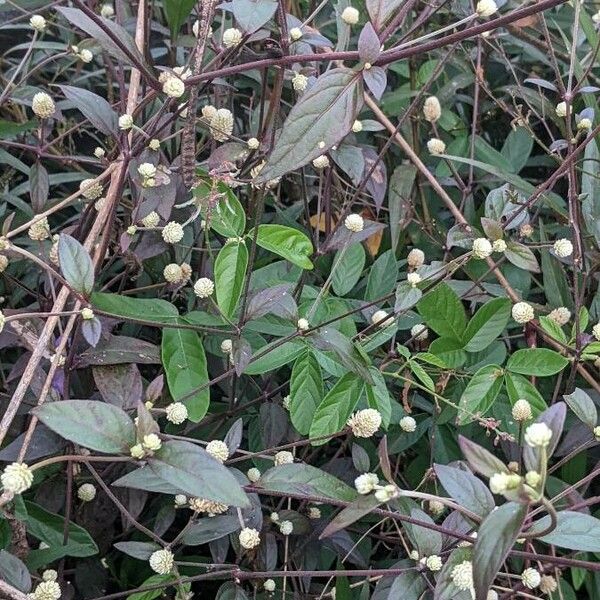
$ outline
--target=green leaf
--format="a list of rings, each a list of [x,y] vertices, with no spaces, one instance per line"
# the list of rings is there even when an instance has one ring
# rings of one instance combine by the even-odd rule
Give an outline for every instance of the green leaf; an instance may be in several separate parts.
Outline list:
[[[161,354],[162,362],[165,370],[169,391],[174,401],[180,401],[184,403],[188,410],[189,419],[194,422],[199,422],[205,415],[208,409],[210,398],[208,386],[209,381],[206,358],[201,338],[194,331],[188,330],[165,328],[162,333]],[[203,389],[195,391],[203,385]]]
[[[392,292],[396,283],[398,267],[393,251],[389,250],[379,256],[370,268],[367,281],[367,285],[364,298],[368,301],[376,300]]]
[[[0,550],[0,578],[11,586],[24,593],[28,593],[31,589],[31,578],[26,566],[20,559],[4,550]]]
[[[244,369],[244,373],[248,375],[258,375],[278,369],[287,364],[293,361],[302,353],[305,348],[304,344],[292,341],[281,343],[277,340],[269,345],[260,349],[257,354],[261,354],[260,358],[254,360]]]
[[[389,426],[392,410],[391,398],[382,374],[376,367],[370,367],[370,373],[373,379],[373,385],[367,383],[365,388],[368,406],[379,411],[382,418],[382,426],[385,430]]]
[[[244,507],[250,506],[248,498],[236,479],[226,467],[216,460],[203,449],[194,444],[183,441],[168,441],[163,443],[160,449],[147,459],[149,467],[156,476],[190,495],[224,503],[231,506]]]
[[[532,408],[532,414],[535,417],[547,408],[547,404],[535,386],[525,377],[515,373],[505,372],[505,384],[512,406],[520,399],[524,399],[528,401]]]
[[[401,574],[394,578],[393,582],[389,589],[387,600],[393,600],[397,599],[406,600],[418,600],[422,597],[426,587],[425,581],[421,574],[414,572],[407,572]]]
[[[451,552],[437,578],[433,600],[474,600],[470,590],[461,590],[453,583],[452,576],[453,569],[459,564],[466,561],[472,562],[472,549],[469,547],[465,548],[459,547]]]
[[[430,528],[425,527],[412,523],[405,522],[404,527],[413,545],[418,551],[420,556],[438,555],[442,551],[443,541],[441,533]],[[426,513],[418,508],[410,508],[410,517],[420,522],[431,525],[435,524],[432,518]]]
[[[273,16],[277,8],[277,2],[274,0],[232,0],[232,10],[236,21],[245,33],[252,33],[267,23]]]
[[[185,23],[196,3],[196,0],[164,0],[163,5],[166,19],[171,33],[171,37],[175,39],[183,23]]]
[[[160,547],[156,542],[127,541],[114,543],[114,547],[121,552],[137,559],[147,561],[154,552],[160,549]]]
[[[399,283],[396,289],[396,297],[394,307],[395,313],[400,314],[412,308],[422,297],[422,292],[419,288],[411,286],[408,282],[404,281]]]
[[[316,410],[324,395],[323,378],[319,364],[311,350],[307,349],[296,360],[293,367],[290,382],[290,416],[292,423],[299,433],[303,435],[308,434]]]
[[[432,341],[429,347],[429,351],[443,360],[447,368],[453,369],[461,367],[467,361],[467,355],[463,348],[463,344],[462,341],[451,338],[441,337]]]
[[[525,375],[529,375],[543,377],[554,375],[564,369],[569,364],[569,360],[555,351],[544,348],[527,348],[518,350],[512,354],[509,358],[506,366],[507,370]]]
[[[159,299],[145,299],[109,293],[95,292],[90,299],[92,306],[116,318],[131,319],[135,320],[138,319],[159,323],[176,323],[179,317],[177,309],[174,305],[167,301]]]
[[[476,595],[476,600],[486,600],[489,589],[508,553],[517,539],[527,511],[527,505],[508,502],[490,513],[482,523],[479,529],[473,552],[473,578]]]
[[[584,513],[569,511],[560,511],[557,516],[557,526],[552,532],[539,539],[545,543],[573,550],[593,552],[600,552],[600,520],[590,515]],[[550,517],[547,515],[535,523],[529,532],[542,531],[550,525]]]
[[[205,519],[201,519],[195,522],[190,526],[186,528],[182,539],[182,543],[189,546],[202,545],[221,538],[234,532],[240,528],[239,520],[237,515],[221,515]]]
[[[310,437],[315,438],[337,433],[345,427],[347,421],[357,404],[364,387],[364,382],[355,373],[348,373],[341,378],[326,395],[315,412],[310,429]],[[314,441],[312,445],[323,445],[327,440]]]
[[[540,273],[540,268],[537,259],[530,248],[517,242],[509,241],[507,244],[507,248],[504,253],[506,259],[518,268],[535,273]]]
[[[171,582],[175,581],[177,578],[175,574],[162,575],[156,574],[144,580],[140,587],[143,588],[147,586],[152,586],[160,584],[164,584],[164,587],[134,593],[127,596],[127,600],[153,600],[163,595],[165,590]]]
[[[75,290],[87,296],[92,293],[94,282],[94,268],[90,256],[83,246],[74,238],[66,234],[60,234],[58,248],[60,267],[64,277],[71,287]]]
[[[423,368],[423,367],[416,362],[412,361],[409,361],[409,366],[412,372],[417,378],[427,389],[431,391],[435,391],[435,385],[432,379],[429,375]]]
[[[465,311],[459,298],[455,292],[445,283],[440,283],[432,290],[423,296],[416,306],[419,313],[423,318],[426,324],[440,336],[461,340],[467,325],[467,321]]]
[[[539,319],[540,324],[543,330],[554,339],[566,345],[568,343],[568,339],[560,325],[559,325],[553,320],[546,316],[540,316]]]
[[[278,255],[301,268],[309,270],[313,268],[313,265],[309,258],[313,252],[312,244],[310,240],[305,234],[298,230],[290,227],[274,224],[262,224],[258,226],[257,244],[263,248]],[[253,236],[253,230],[248,235],[251,239]]]
[[[515,173],[519,173],[526,164],[533,147],[533,139],[526,127],[517,127],[509,133],[502,147],[501,153],[511,166],[511,172]]]
[[[461,397],[459,404],[458,421],[459,425],[467,424],[473,420],[472,414],[477,413],[483,415],[490,408],[497,396],[502,386],[503,378],[503,373],[502,369],[499,365],[491,364],[483,367],[476,372],[470,380]]]
[[[341,142],[350,131],[364,101],[362,81],[360,73],[345,67],[331,69],[316,79],[316,83],[304,93],[289,113],[266,164],[256,179],[256,183],[264,183],[303,166]]]
[[[343,296],[350,292],[360,278],[365,262],[365,251],[361,243],[356,243],[347,247],[345,250],[341,250],[336,253],[334,260],[336,267],[333,272],[332,281],[332,287],[335,293],[339,296]]]
[[[0,139],[6,140],[11,139],[15,137],[21,133],[24,133],[36,128],[36,124],[33,120],[22,123],[17,123],[10,121],[0,119]]]
[[[65,401],[45,403],[31,411],[45,425],[66,439],[87,448],[109,454],[128,452],[130,447],[135,444],[135,430],[133,422],[123,410],[113,405],[99,401],[81,400],[65,400]]]
[[[210,228],[226,238],[239,237],[244,234],[246,223],[245,211],[237,197],[229,187],[223,182],[207,181],[203,180],[192,190],[195,197],[206,200],[201,204],[201,213]],[[218,198],[215,204],[214,193],[215,186]]]
[[[217,303],[219,308],[226,317],[231,318],[235,311],[243,288],[248,261],[248,251],[244,242],[229,242],[220,250],[217,256],[214,269],[215,273],[216,291]]]
[[[327,525],[321,534],[320,539],[327,538],[340,530],[348,527],[371,512],[381,504],[372,493],[368,495],[360,496],[353,502],[338,513]]]
[[[505,298],[497,298],[489,301],[480,308],[471,319],[468,324],[463,336],[464,349],[469,352],[478,352],[488,347],[502,332],[506,326],[510,317],[511,309],[511,301]]]
[[[412,209],[411,194],[414,186],[417,170],[413,165],[408,165],[402,164],[395,168],[389,182],[388,194],[389,222],[392,250],[395,254],[400,238],[400,235],[403,228],[410,218]]]
[[[345,483],[325,471],[304,463],[291,463],[274,467],[265,471],[255,485],[260,488],[271,491],[288,492],[305,496],[315,495],[337,500],[351,502],[357,498],[357,492]]]
[[[581,174],[582,210],[583,217],[588,230],[595,238],[596,246],[600,248],[600,153],[596,143],[590,143],[585,146],[583,169]]]
[[[567,404],[573,411],[581,421],[587,425],[592,429],[596,427],[598,420],[598,414],[597,409],[593,401],[587,393],[577,387],[572,394],[564,395],[564,398]]]

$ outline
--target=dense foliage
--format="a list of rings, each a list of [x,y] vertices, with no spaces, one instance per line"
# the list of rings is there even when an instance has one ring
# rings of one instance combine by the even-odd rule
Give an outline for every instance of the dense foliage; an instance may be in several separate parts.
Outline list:
[[[129,2],[6,0],[0,4],[0,295],[1,409],[0,598],[199,599],[335,598],[339,600],[483,600],[535,598],[600,600],[600,537],[598,467],[600,372],[600,139],[595,110],[599,79],[597,14],[578,0],[542,0],[537,3],[397,0],[310,0],[170,0]]]

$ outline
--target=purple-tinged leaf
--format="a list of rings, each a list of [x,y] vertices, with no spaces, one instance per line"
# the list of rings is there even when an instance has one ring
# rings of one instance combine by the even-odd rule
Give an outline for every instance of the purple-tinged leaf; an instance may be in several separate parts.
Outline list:
[[[372,66],[371,68],[362,70],[364,81],[366,85],[376,99],[380,100],[384,93],[387,85],[387,76],[384,68],[377,66]]]
[[[77,240],[70,236],[62,233],[59,238],[58,251],[61,271],[65,279],[73,289],[87,296],[92,293],[94,282],[94,268],[89,254],[81,244]]]
[[[378,36],[370,22],[367,22],[360,33],[358,43],[358,49],[360,60],[365,63],[374,63],[378,58],[381,52],[381,43]]]

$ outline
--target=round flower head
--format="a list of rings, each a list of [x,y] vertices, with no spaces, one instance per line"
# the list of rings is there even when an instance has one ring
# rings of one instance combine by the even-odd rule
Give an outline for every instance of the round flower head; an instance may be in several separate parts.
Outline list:
[[[463,561],[455,566],[452,570],[450,576],[455,586],[461,590],[469,590],[473,588],[473,567],[471,561]]]
[[[525,481],[529,486],[533,488],[537,488],[540,483],[542,479],[541,475],[536,471],[528,471],[525,476]]]
[[[309,330],[310,326],[308,320],[305,318],[299,318],[297,322],[297,326],[298,330],[303,331]]]
[[[142,445],[144,449],[151,451],[156,451],[161,448],[162,442],[156,433],[151,433],[144,436],[142,441]]]
[[[500,473],[494,473],[489,480],[489,487],[493,494],[502,494],[509,490],[515,489],[520,485],[521,481],[520,476],[516,474]]]
[[[239,536],[239,542],[242,548],[247,549],[252,549],[256,547],[260,544],[260,537],[259,533],[256,529],[245,527],[240,531]]]
[[[278,466],[286,464],[290,464],[294,462],[294,458],[292,453],[288,451],[278,451],[274,456],[274,466]]]
[[[569,309],[565,307],[560,307],[553,310],[549,313],[548,318],[553,321],[560,326],[562,326],[568,323],[571,317],[571,313]]]
[[[528,223],[524,223],[526,224],[521,225],[519,229],[519,232],[522,237],[527,238],[532,236],[534,232],[534,229],[532,225]]]
[[[565,101],[561,102],[556,105],[555,112],[557,116],[562,118],[566,117],[567,113],[567,105]]]
[[[356,213],[353,213],[348,215],[345,219],[344,224],[345,228],[352,232],[356,233],[361,232],[364,228],[364,221],[362,216]]]
[[[217,111],[216,107],[212,105],[204,105],[201,110],[201,111],[203,118],[209,121],[216,115]]]
[[[146,162],[139,165],[137,170],[140,176],[145,179],[155,177],[157,170],[155,166],[151,163]]]
[[[33,15],[29,21],[30,26],[37,32],[42,32],[46,29],[47,23],[45,18],[41,15]]]
[[[221,108],[216,111],[210,120],[209,127],[211,134],[216,141],[226,141],[233,132],[234,118],[232,112],[227,109]]]
[[[0,273],[4,272],[8,266],[9,264],[9,258],[4,255],[0,254]]]
[[[114,9],[112,5],[107,3],[102,5],[100,12],[101,16],[105,18],[110,18],[114,16]]]
[[[119,117],[118,122],[119,128],[122,130],[128,130],[132,128],[134,121],[133,122],[133,117],[129,114],[124,114]]]
[[[161,575],[165,575],[170,573],[174,564],[174,556],[172,552],[166,548],[155,551],[149,558],[149,565],[153,571]]]
[[[557,257],[561,258],[565,258],[570,256],[573,252],[573,244],[569,239],[563,238],[554,242],[553,249]]]
[[[13,462],[13,463],[5,467],[0,478],[3,489],[14,494],[20,494],[30,488],[33,482],[33,473],[25,463],[21,463]]]
[[[525,399],[518,399],[515,403],[512,408],[512,416],[514,420],[520,422],[528,420],[532,418],[532,411],[530,403]]]
[[[416,420],[410,416],[405,416],[400,419],[399,424],[401,429],[405,432],[411,433],[415,431],[417,426]]]
[[[439,101],[436,96],[429,96],[425,101],[423,107],[423,113],[426,120],[432,123],[434,123],[440,118],[441,114],[441,106]]]
[[[300,92],[305,91],[308,84],[308,78],[304,75],[300,73],[296,73],[292,79],[292,86],[295,91]]]
[[[522,572],[521,577],[524,586],[529,589],[534,589],[540,585],[541,581],[541,577],[540,572],[533,568],[527,568]]]
[[[85,483],[78,488],[77,495],[80,500],[84,502],[90,502],[95,498],[96,494],[96,488],[93,484],[89,483]]]
[[[341,17],[344,22],[349,25],[354,25],[358,23],[360,14],[358,10],[354,7],[348,6],[343,11]]]
[[[433,516],[437,517],[444,513],[446,509],[445,505],[441,502],[437,500],[432,500],[428,502],[428,510]]]
[[[425,255],[423,251],[417,248],[413,248],[407,255],[407,264],[413,268],[417,268],[423,265],[425,261]]]
[[[218,461],[224,463],[229,457],[229,449],[226,443],[220,440],[212,440],[207,444],[206,448],[206,452]]]
[[[93,59],[93,53],[88,49],[82,49],[81,51],[77,53],[77,56],[85,63],[90,63]]]
[[[352,429],[352,433],[357,437],[367,438],[373,436],[381,426],[382,420],[381,414],[375,409],[369,408],[367,409],[359,410],[349,418],[347,424]]]
[[[417,341],[423,341],[427,340],[428,336],[428,331],[427,327],[423,324],[416,324],[411,328],[410,332],[411,336]]]
[[[235,28],[229,28],[224,31],[223,36],[223,45],[227,48],[236,47],[242,40],[242,33],[239,29]]]
[[[593,326],[592,330],[592,334],[597,341],[600,341],[600,322],[599,322]]]
[[[94,156],[99,159],[104,157],[106,153],[106,152],[103,148],[98,146],[98,147],[95,148],[94,152]]]
[[[587,130],[591,129],[593,124],[592,123],[591,119],[587,118],[581,118],[577,124],[577,129],[581,131]]]
[[[39,92],[34,95],[32,102],[32,109],[35,115],[43,119],[51,117],[55,112],[56,108],[53,100],[47,93],[43,92]]]
[[[386,327],[393,322],[393,317],[389,317],[388,313],[383,310],[377,310],[371,317],[371,324],[376,325],[382,328]]]
[[[222,353],[227,354],[231,353],[233,348],[232,340],[230,339],[226,339],[221,342],[220,348]]]
[[[409,554],[409,558],[416,561],[419,560],[419,555],[418,551],[413,549]]]
[[[545,423],[541,422],[542,423],[535,423],[529,426],[525,431],[524,439],[527,444],[532,447],[547,447],[551,440],[553,434],[551,429]]]
[[[355,489],[359,494],[364,495],[368,494],[374,490],[379,483],[379,477],[374,473],[363,473],[356,478],[354,482]]]
[[[156,138],[152,138],[148,144],[148,148],[149,148],[154,151],[158,151],[160,148],[160,140]]]
[[[596,441],[600,441],[600,426],[596,426],[593,430],[594,438],[595,436]],[[597,364],[597,368],[600,368]]]
[[[474,257],[478,259],[484,259],[488,257],[492,254],[493,249],[492,245],[488,239],[484,238],[477,238],[473,241],[472,252]]]
[[[393,485],[387,485],[383,487],[376,489],[374,496],[378,501],[383,503],[387,502],[393,498],[397,495],[396,487]]]
[[[259,149],[260,145],[260,143],[258,139],[254,137],[251,137],[247,142],[248,148],[251,150],[255,150]]]
[[[479,0],[476,6],[476,14],[481,17],[488,17],[492,15],[497,12],[497,3],[493,0]]]
[[[296,41],[302,38],[303,34],[301,29],[297,27],[294,27],[289,30],[290,38],[292,41]]]
[[[499,597],[497,592],[494,590],[489,590],[486,597],[486,600],[498,600]]]
[[[507,247],[507,243],[502,239],[498,239],[493,241],[492,246],[493,252],[499,253],[503,253],[506,251]]]
[[[80,192],[85,199],[94,200],[102,196],[103,189],[102,185],[93,178],[89,178],[81,181],[79,187]]]
[[[183,403],[179,402],[175,402],[170,404],[166,407],[166,417],[168,421],[174,424],[178,425],[184,422],[188,417],[188,411],[186,407]]]
[[[534,319],[534,310],[532,306],[526,302],[519,302],[514,304],[512,308],[512,317],[516,322],[520,324],[524,324]]]
[[[145,217],[141,220],[142,224],[146,227],[157,227],[160,221],[160,216],[154,211],[152,211]]]
[[[329,167],[330,163],[328,157],[325,155],[320,155],[312,161],[313,167],[318,170],[321,170],[326,168]]]
[[[541,577],[539,585],[540,592],[544,594],[549,594],[554,592],[558,589],[558,585],[556,580],[553,576],[545,575]]]
[[[137,227],[135,225],[131,225],[126,229],[126,233],[131,236],[135,235],[137,231]]]
[[[0,309],[0,332],[3,330],[6,323],[6,318],[2,311]]]
[[[44,217],[32,224],[28,230],[28,235],[32,240],[37,241],[41,241],[47,239],[50,235],[50,231],[48,219]]]
[[[130,448],[130,455],[134,458],[136,459],[140,459],[144,458],[145,454],[144,448],[143,448],[142,444],[136,444]]]
[[[422,280],[421,276],[417,273],[412,272],[414,273],[408,273],[407,276],[407,281],[411,286],[412,287],[416,287]]]
[[[42,581],[36,588],[33,594],[34,600],[58,600],[61,596],[61,590],[59,584],[55,581]]]
[[[171,263],[166,265],[163,271],[163,276],[166,281],[170,283],[179,283],[182,279],[182,272],[181,267],[175,263]]]
[[[213,294],[214,290],[214,282],[210,279],[206,277],[198,279],[194,285],[194,293],[200,298],[208,298]]]
[[[440,556],[436,555],[432,555],[426,558],[425,563],[427,567],[430,571],[435,572],[440,571],[442,567],[442,560]]]
[[[183,494],[177,494],[174,499],[174,503],[176,507],[181,507],[186,505],[188,500],[187,501],[187,497]]]
[[[178,98],[182,96],[185,92],[185,85],[183,81],[179,77],[169,76],[164,82],[162,88],[163,93],[170,97],[174,98]]]
[[[321,510],[317,507],[310,507],[308,510],[308,515],[309,519],[314,519],[312,520],[320,519],[321,517]]]
[[[291,534],[293,531],[293,523],[288,520],[284,520],[279,523],[279,529],[282,534],[286,536]]]
[[[165,242],[173,244],[179,242],[183,239],[184,235],[184,231],[182,226],[180,223],[173,221],[169,221],[164,227],[162,231],[162,237]]]
[[[250,468],[247,472],[247,476],[250,482],[254,483],[258,481],[261,477],[261,473],[259,469],[254,467]]]
[[[267,579],[263,584],[263,586],[264,590],[270,593],[275,591],[276,587],[276,582],[272,579]]]
[[[56,570],[52,569],[46,569],[42,574],[42,580],[45,581],[56,581],[58,578],[58,574]]]
[[[359,120],[355,120],[352,126],[352,132],[357,133],[361,132],[363,129],[363,125],[361,121]]]
[[[427,148],[430,154],[435,155],[439,155],[444,153],[446,149],[446,145],[441,139],[437,138],[431,138],[427,143]]]

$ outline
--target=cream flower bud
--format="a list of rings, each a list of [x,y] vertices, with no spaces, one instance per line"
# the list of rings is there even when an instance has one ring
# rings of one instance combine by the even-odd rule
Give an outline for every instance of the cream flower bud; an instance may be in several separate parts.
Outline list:
[[[136,231],[137,233],[137,228],[135,225],[131,225],[126,229],[126,233],[131,236],[135,235]]]
[[[165,242],[173,244],[177,243],[183,239],[184,235],[184,231],[182,226],[180,223],[173,221],[169,221],[164,227],[162,231],[162,237]]]
[[[329,167],[330,163],[328,157],[325,155],[320,155],[312,161],[313,167],[318,170],[321,170],[326,168]]]
[[[499,597],[497,592],[494,590],[489,590],[486,597],[486,600],[498,600]]]
[[[30,25],[35,31],[42,32],[46,29],[47,23],[45,18],[41,15],[34,15],[30,18],[29,23]]]
[[[504,473],[495,473],[490,477],[489,482],[489,487],[492,493],[497,494],[502,494],[506,492],[509,488],[510,480],[511,475]]]
[[[154,151],[158,151],[160,148],[160,140],[155,138],[152,138],[148,144],[148,148]]]
[[[541,577],[540,572],[533,568],[527,568],[522,572],[521,577],[524,586],[529,589],[535,589],[541,582]]]
[[[113,6],[110,4],[106,3],[102,5],[100,12],[101,16],[108,19],[109,18],[113,17],[115,13]]]
[[[279,523],[279,527],[280,533],[281,533],[286,536],[291,534],[293,531],[293,523],[288,520],[284,520]]]
[[[254,483],[258,481],[261,477],[261,473],[259,469],[254,467],[250,468],[247,472],[247,476],[250,482]]]
[[[430,571],[435,572],[440,571],[443,565],[441,557],[437,555],[432,555],[426,558],[425,563],[427,567]]]
[[[282,404],[283,408],[289,411],[290,409],[291,397],[290,395],[286,395],[282,400]]]
[[[528,420],[532,418],[532,411],[530,403],[525,399],[518,399],[512,408],[512,416],[514,420],[520,422]]]
[[[554,592],[558,589],[558,585],[556,580],[553,576],[545,575],[541,577],[539,585],[539,589],[541,593],[546,594],[550,594]]]
[[[214,290],[214,284],[212,280],[206,277],[198,279],[194,285],[194,293],[200,298],[208,298],[213,294]]]
[[[356,478],[354,482],[355,489],[359,494],[364,495],[368,494],[373,491],[378,484],[379,480],[378,476],[374,473],[363,473]]]
[[[8,266],[9,264],[9,258],[4,255],[0,254],[0,273],[4,272]]]
[[[206,452],[222,464],[229,458],[229,449],[226,443],[220,440],[212,440],[207,444],[206,448]]]
[[[133,122],[133,117],[129,114],[124,114],[119,117],[118,122],[119,128],[122,130],[128,130],[132,128],[134,121]]]
[[[210,120],[209,127],[211,134],[216,141],[226,141],[232,133],[233,129],[234,121],[233,115],[230,110],[222,108],[217,110]]]
[[[149,565],[153,571],[161,575],[165,575],[170,573],[174,564],[174,556],[172,552],[166,548],[153,552],[149,559]]]
[[[493,252],[499,253],[503,253],[506,251],[507,247],[507,243],[502,239],[497,239],[493,241],[492,246]]]
[[[520,324],[524,324],[534,319],[535,315],[534,310],[532,306],[526,302],[519,302],[514,304],[512,308],[512,317],[516,322]]]
[[[558,307],[549,313],[548,318],[553,321],[560,326],[562,326],[569,322],[571,317],[571,313],[569,309],[565,307]]]
[[[412,272],[414,273],[408,273],[407,276],[407,281],[413,288],[417,286],[422,280],[421,276],[417,273]]]
[[[81,316],[83,320],[92,320],[95,316],[93,311],[92,309],[88,307],[84,307],[80,312]]]
[[[348,419],[347,424],[351,429],[353,433],[356,437],[362,437],[367,438],[373,436],[381,426],[382,420],[381,414],[375,409],[369,408],[367,409],[359,410]]]
[[[294,27],[289,30],[290,38],[292,41],[296,41],[302,38],[303,34],[301,29],[298,27]]]
[[[277,523],[279,520],[279,514],[276,512],[272,512],[269,517],[270,519],[273,523]]]
[[[561,102],[556,105],[555,112],[557,116],[562,118],[566,117],[567,113],[567,105],[565,101]]]
[[[303,331],[309,330],[310,326],[308,320],[305,318],[299,318],[297,322],[297,326],[298,330]]]
[[[477,238],[473,241],[472,252],[474,257],[478,259],[484,259],[488,257],[492,254],[493,249],[492,245],[488,239],[484,238]]]
[[[424,341],[428,339],[428,331],[427,327],[423,324],[416,324],[411,328],[410,332],[411,336],[417,341]]]
[[[145,217],[141,220],[142,224],[146,227],[155,227],[159,224],[160,220],[160,216],[154,211],[152,211]]]
[[[176,507],[181,507],[186,505],[188,500],[186,495],[182,494],[176,494],[174,498],[174,503]]]
[[[95,498],[96,494],[96,488],[93,484],[89,483],[85,483],[79,487],[77,491],[77,495],[80,500],[84,502],[90,502]]]
[[[428,509],[431,514],[436,517],[441,516],[445,512],[446,508],[444,504],[438,500],[430,500],[428,503]]]
[[[178,98],[182,96],[185,92],[185,85],[183,81],[178,77],[170,76],[164,82],[162,88],[163,93],[170,97],[174,98]]]
[[[260,145],[260,143],[258,139],[254,137],[252,137],[247,141],[247,145],[250,150],[255,150],[259,149]]]
[[[169,263],[171,264],[166,265],[163,271],[163,276],[166,281],[170,283],[177,283],[181,281],[182,277],[182,272],[181,268],[178,264],[174,263]]]
[[[42,580],[45,581],[56,581],[58,578],[58,574],[56,570],[52,569],[46,569],[42,574]]]
[[[93,53],[88,49],[83,49],[76,55],[85,63],[90,63],[93,59]]]
[[[37,221],[30,226],[28,230],[28,235],[32,240],[37,241],[41,241],[47,239],[50,235],[50,230],[49,223],[47,217],[43,217],[43,218]]]
[[[525,238],[531,237],[533,235],[534,229],[532,225],[528,223],[524,223],[526,224],[521,225],[519,231],[520,235]]]
[[[58,600],[61,596],[61,590],[59,584],[55,581],[42,581],[35,589],[31,597],[35,600]]]
[[[225,504],[202,498],[195,497],[189,500],[189,505],[192,510],[199,513],[206,513],[210,516],[211,515],[221,514],[227,511],[229,507]]]
[[[243,37],[242,33],[239,29],[235,28],[229,28],[224,31],[223,36],[223,45],[227,48],[231,48],[237,46],[241,42]]]
[[[573,253],[573,244],[569,239],[563,238],[554,242],[553,249],[555,254],[560,258],[565,258],[569,256]]]
[[[260,544],[260,537],[259,533],[256,529],[252,528],[245,527],[240,531],[239,536],[239,542],[241,547],[245,549],[252,549],[256,547]]]
[[[29,467],[24,463],[13,462],[13,463],[5,467],[0,478],[4,490],[16,494],[20,494],[30,488],[33,482],[33,473]]]
[[[596,441],[600,441],[600,426],[596,426],[593,430],[593,433],[595,437]]]
[[[476,6],[476,14],[481,17],[488,17],[492,15],[497,12],[498,8],[496,2],[493,0],[479,0]]]
[[[441,114],[441,106],[439,101],[436,96],[429,96],[425,101],[423,107],[423,113],[426,120],[432,123],[434,123],[440,118]]]
[[[386,485],[385,487],[376,489],[374,495],[376,499],[380,502],[387,502],[396,496],[397,494],[395,486],[391,485]]]
[[[272,579],[267,579],[263,584],[263,586],[264,590],[270,593],[275,591],[276,587],[276,582]]]
[[[418,551],[413,549],[409,554],[409,558],[416,561],[419,560],[419,555]]]
[[[423,265],[425,261],[425,255],[423,251],[417,248],[413,248],[407,255],[407,264],[413,268],[417,268]]]
[[[302,92],[306,89],[308,82],[308,78],[304,75],[300,73],[296,73],[292,79],[292,86],[294,90],[298,92]]]
[[[308,512],[308,518],[313,520],[320,519],[321,517],[321,510],[317,507],[309,507]]]
[[[385,310],[377,310],[371,317],[371,324],[375,325],[381,328],[385,328],[393,323],[393,317],[390,317]]]
[[[354,7],[348,6],[342,11],[341,17],[344,22],[349,25],[354,25],[358,23],[360,14],[358,10]]]
[[[144,436],[142,441],[142,445],[144,449],[151,451],[156,451],[161,448],[162,442],[156,433],[151,433]]]
[[[56,108],[53,99],[47,93],[43,92],[39,92],[33,96],[32,105],[32,109],[35,115],[43,119],[51,117],[55,112]]]
[[[233,348],[233,344],[231,339],[226,339],[221,342],[220,348],[222,353],[227,354],[231,353]]]
[[[288,451],[278,451],[274,456],[274,466],[280,466],[286,464],[290,464],[294,462],[294,458],[292,453]]]
[[[410,416],[405,416],[400,419],[399,424],[401,429],[405,432],[410,433],[415,431],[417,426],[416,420]]]
[[[140,176],[144,178],[151,178],[155,177],[157,170],[155,166],[151,163],[146,162],[139,165],[137,170]]]
[[[355,120],[352,126],[352,132],[357,133],[361,132],[363,129],[363,125],[361,121],[359,120]]]
[[[361,232],[364,228],[364,221],[362,216],[356,213],[352,213],[345,218],[344,225],[349,231],[356,233]]]
[[[592,334],[597,341],[600,341],[600,322],[597,323],[597,324],[593,326],[592,330]]]
[[[3,330],[6,323],[6,318],[1,310],[0,311],[0,332]]]
[[[541,475],[536,471],[528,471],[525,476],[525,481],[530,487],[535,488],[539,485],[542,479]]]
[[[526,443],[531,447],[547,447],[551,440],[553,434],[551,429],[545,423],[541,422],[542,423],[535,423],[531,425],[526,429],[524,437]]]
[[[94,151],[94,155],[95,157],[100,159],[104,157],[106,153],[106,151],[101,147],[96,147]]]
[[[437,138],[431,138],[427,143],[427,148],[430,154],[435,155],[439,155],[444,153],[446,149],[446,145],[441,139]]]
[[[133,458],[138,459],[142,459],[145,455],[144,448],[143,450],[142,444],[136,444],[130,448],[130,454]]]
[[[212,105],[204,105],[201,110],[201,111],[203,118],[209,121],[216,115],[217,111],[216,107]]]
[[[93,178],[89,178],[81,181],[79,186],[79,190],[83,197],[89,200],[94,200],[102,196],[103,189],[102,184],[98,182]]]
[[[577,129],[581,131],[585,130],[589,130],[591,129],[593,124],[592,123],[591,119],[587,118],[582,118],[577,124]]]
[[[167,420],[174,424],[178,425],[184,422],[188,417],[188,411],[186,406],[181,402],[175,402],[170,404],[166,408],[166,416]]]
[[[471,590],[473,587],[473,566],[471,561],[463,561],[454,567],[451,572],[450,577],[455,586],[461,590]]]

